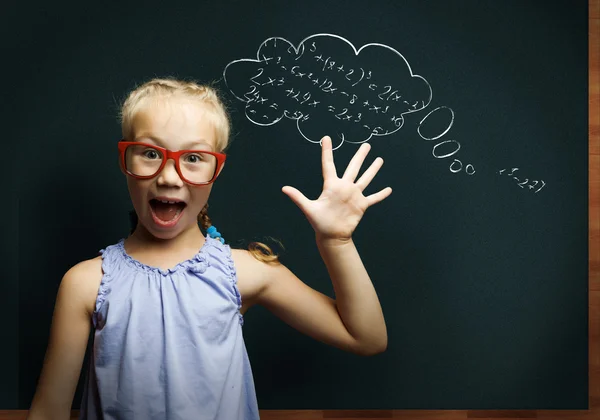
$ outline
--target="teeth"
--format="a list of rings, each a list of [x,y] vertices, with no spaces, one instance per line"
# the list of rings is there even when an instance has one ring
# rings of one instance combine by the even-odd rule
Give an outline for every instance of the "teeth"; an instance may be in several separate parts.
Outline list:
[[[170,201],[160,200],[158,201],[161,201],[163,203],[168,204],[166,203],[171,204],[175,204],[179,202]]]

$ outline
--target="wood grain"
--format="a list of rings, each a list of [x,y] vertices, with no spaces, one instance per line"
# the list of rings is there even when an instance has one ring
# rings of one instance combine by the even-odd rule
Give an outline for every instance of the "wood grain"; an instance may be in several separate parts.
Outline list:
[[[589,0],[589,7],[589,410],[583,410],[260,410],[261,420],[310,420],[325,419],[348,420],[352,419],[373,420],[379,419],[462,420],[470,419],[487,420],[509,419],[572,420],[600,420],[600,0]],[[0,410],[0,420],[26,420],[27,410]],[[71,415],[71,419],[78,419],[79,410],[74,410]]]

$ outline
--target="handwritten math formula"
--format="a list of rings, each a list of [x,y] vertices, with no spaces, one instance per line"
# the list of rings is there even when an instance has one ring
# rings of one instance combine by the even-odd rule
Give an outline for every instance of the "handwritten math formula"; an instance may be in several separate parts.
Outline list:
[[[431,103],[432,91],[430,84],[422,76],[414,74],[408,62],[397,50],[382,44],[366,44],[358,50],[346,39],[332,34],[316,34],[306,38],[296,47],[284,38],[276,37],[268,38],[259,46],[256,59],[241,59],[230,62],[224,69],[223,78],[229,89],[237,99],[246,103],[245,116],[256,125],[267,126],[275,124],[284,118],[294,120],[301,135],[310,142],[319,144],[323,127],[328,127],[336,150],[345,142],[357,144],[368,141],[375,136],[388,136],[403,128],[407,114],[423,111]],[[422,140],[434,142],[431,154],[437,159],[452,159],[448,169],[453,173],[476,174],[472,163],[465,164],[457,157],[461,146],[457,140],[443,138],[450,130],[454,121],[454,111],[446,106],[439,106],[423,117],[416,130]],[[448,119],[447,127],[439,133],[429,133],[427,120],[441,117]],[[532,181],[527,187],[537,193],[545,185],[544,181]],[[529,180],[518,184],[523,189]]]
[[[407,64],[401,55],[395,53],[391,59],[397,62],[401,61],[406,73],[392,82],[384,80],[369,67],[360,63],[352,46],[341,37],[320,35],[304,41],[297,49],[288,41],[282,38],[269,38],[259,46],[258,60],[251,60],[252,70],[246,73],[248,84],[232,90],[235,96],[246,103],[246,116],[257,125],[271,125],[286,117],[298,121],[301,133],[310,141],[315,141],[304,131],[319,122],[333,123],[340,142],[362,143],[374,135],[388,135],[400,129],[404,122],[403,114],[418,111],[426,107],[431,99],[431,90],[427,82],[419,76],[413,77]],[[227,66],[223,76],[229,86],[231,79],[230,70],[244,70],[242,64],[249,64],[248,60],[237,60]],[[301,124],[313,119],[313,124]]]

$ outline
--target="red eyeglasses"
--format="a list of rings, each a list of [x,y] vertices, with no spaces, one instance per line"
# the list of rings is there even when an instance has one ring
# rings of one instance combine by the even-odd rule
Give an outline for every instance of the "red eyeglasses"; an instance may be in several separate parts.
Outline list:
[[[226,159],[226,154],[200,150],[187,150],[173,151],[151,144],[121,140],[118,144],[121,170],[126,174],[139,179],[147,179],[152,178],[162,171],[169,159],[174,159],[176,170],[182,180],[193,185],[206,185],[214,182]]]

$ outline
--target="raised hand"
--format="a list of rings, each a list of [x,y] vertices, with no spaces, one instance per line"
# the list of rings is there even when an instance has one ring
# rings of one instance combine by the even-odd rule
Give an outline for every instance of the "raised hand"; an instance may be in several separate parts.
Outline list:
[[[365,197],[363,193],[383,164],[383,159],[378,156],[359,179],[355,180],[362,165],[371,147],[368,143],[363,143],[351,160],[342,177],[338,178],[333,158],[332,144],[330,136],[326,136],[321,139],[322,151],[323,191],[316,200],[310,200],[294,187],[288,186],[282,187],[282,191],[301,209],[316,232],[317,239],[325,241],[334,240],[344,242],[351,240],[352,234],[368,207],[385,199],[391,194],[392,189],[387,187],[380,191]]]

